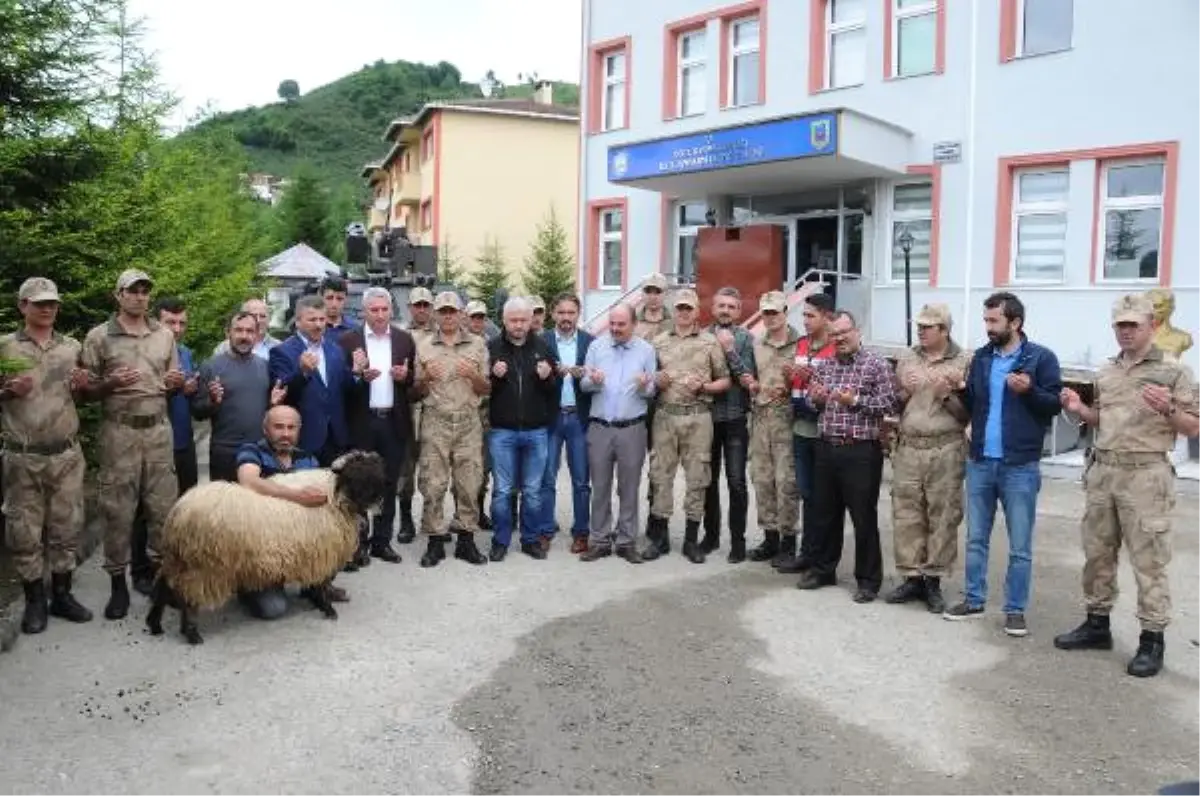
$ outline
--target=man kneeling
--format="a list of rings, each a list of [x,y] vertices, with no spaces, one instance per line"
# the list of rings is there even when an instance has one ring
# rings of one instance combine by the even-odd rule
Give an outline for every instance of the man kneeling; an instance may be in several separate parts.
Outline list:
[[[299,413],[291,406],[273,406],[265,415],[263,423],[264,439],[244,445],[237,454],[237,475],[239,484],[261,495],[279,498],[310,507],[322,506],[329,497],[321,487],[310,486],[301,488],[287,486],[270,480],[271,476],[281,473],[318,468],[319,464],[313,455],[295,447],[301,424]],[[287,599],[283,583],[275,587],[259,591],[241,593],[240,597],[252,616],[261,619],[275,619],[287,612]],[[331,586],[331,600],[343,602],[348,600],[343,590]]]

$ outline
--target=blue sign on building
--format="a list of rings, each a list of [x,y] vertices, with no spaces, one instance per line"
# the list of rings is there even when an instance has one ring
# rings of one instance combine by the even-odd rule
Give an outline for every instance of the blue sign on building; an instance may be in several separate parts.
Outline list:
[[[610,147],[608,154],[608,180],[613,183],[774,162],[799,158],[836,154],[837,146],[837,113],[821,113],[717,130],[677,137]]]

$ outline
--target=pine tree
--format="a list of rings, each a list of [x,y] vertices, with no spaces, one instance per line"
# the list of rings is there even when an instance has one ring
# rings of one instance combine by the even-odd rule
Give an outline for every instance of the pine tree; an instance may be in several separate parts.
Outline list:
[[[492,310],[493,319],[498,319],[497,295],[502,291],[507,294],[510,290],[509,277],[502,248],[497,240],[487,238],[476,259],[476,267],[468,277],[468,287],[471,297],[481,301]]]
[[[285,190],[278,206],[279,236],[284,246],[288,247],[303,242],[329,259],[335,259],[338,254],[336,237],[331,226],[331,203],[329,195],[314,172],[309,167],[302,167],[295,175],[291,183]]]
[[[438,248],[437,259],[437,277],[439,282],[458,287],[464,276],[464,272],[461,264],[447,237]]]
[[[560,293],[575,291],[575,263],[568,246],[566,231],[559,222],[552,206],[544,222],[538,225],[536,237],[525,260],[525,269],[522,275],[522,281],[527,294],[540,296],[549,308]]]

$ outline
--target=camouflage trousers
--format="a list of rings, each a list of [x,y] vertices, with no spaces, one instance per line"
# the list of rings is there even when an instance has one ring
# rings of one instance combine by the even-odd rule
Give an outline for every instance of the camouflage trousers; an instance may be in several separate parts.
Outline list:
[[[1108,615],[1118,596],[1117,577],[1118,552],[1123,542],[1127,548],[1137,588],[1138,604],[1137,615],[1143,630],[1161,632],[1170,622],[1171,602],[1167,569],[1172,556],[1170,515],[1175,505],[1175,472],[1163,454],[1153,462],[1135,460],[1150,454],[1115,454],[1095,452],[1096,459],[1086,469],[1083,480],[1086,494],[1086,506],[1081,526],[1085,563],[1081,580],[1088,613]]]
[[[478,491],[482,482],[482,431],[478,410],[470,409],[455,413],[424,412],[420,433],[419,480],[418,485],[423,500],[421,532],[428,535],[439,535],[446,532],[444,525],[444,500],[448,488],[452,488],[455,504],[455,524],[458,529],[468,532],[478,531]]]
[[[85,463],[81,449],[77,443],[55,456],[6,451],[3,458],[4,512],[9,548],[12,552],[16,570],[24,582],[43,579],[47,563],[52,574],[71,572],[76,566],[76,552],[84,520],[83,486]]]
[[[790,406],[775,407],[755,407],[750,442],[750,470],[756,496],[759,527],[765,531],[777,531],[787,535],[794,535],[799,512],[799,498],[796,487],[794,455],[792,441],[792,420]]]
[[[421,404],[413,404],[412,411],[412,444],[406,445],[404,461],[401,466],[398,493],[400,501],[411,503],[414,497],[416,482],[416,469],[420,448],[420,436]]]
[[[897,574],[903,577],[927,576],[943,578],[954,565],[958,556],[958,530],[963,518],[963,488],[967,443],[961,434],[956,432],[946,435],[902,438],[892,458],[891,498],[892,502],[894,552]]]
[[[673,488],[677,470],[681,464],[684,471],[686,487],[684,509],[686,520],[701,522],[704,511],[705,494],[711,479],[711,450],[713,431],[711,412],[706,405],[691,409],[691,414],[677,414],[678,408],[671,405],[659,405],[653,424],[654,447],[650,468],[650,484],[654,491],[651,512],[655,517],[670,518],[673,512]]]
[[[177,498],[178,488],[175,470],[171,427],[165,417],[160,424],[146,429],[130,427],[107,419],[101,425],[99,435],[98,505],[104,528],[105,569],[111,574],[123,574],[130,561],[132,531],[140,502],[144,510],[150,559],[156,563],[159,537],[166,517]]]

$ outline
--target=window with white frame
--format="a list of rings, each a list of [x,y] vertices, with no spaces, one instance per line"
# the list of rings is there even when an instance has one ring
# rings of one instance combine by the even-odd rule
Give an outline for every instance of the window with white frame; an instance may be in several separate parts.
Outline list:
[[[936,32],[937,0],[891,0],[892,4],[892,29],[889,33],[892,41],[890,73],[895,77],[905,77],[935,72],[936,63]]]
[[[930,274],[933,188],[931,180],[898,184],[893,187],[892,216],[892,233],[893,251],[891,273],[891,281],[904,282],[905,256],[900,243],[903,234],[906,230],[912,238],[912,246],[909,254],[910,262],[910,278],[914,281],[928,281]]]
[[[1073,0],[1017,0],[1018,18],[1016,27],[1018,39],[1016,49],[1017,55],[1030,56],[1070,49],[1072,45],[1073,23]]]
[[[600,288],[618,288],[622,287],[624,266],[623,259],[623,212],[621,208],[609,208],[600,211],[598,219],[599,231]]]
[[[604,83],[603,87],[602,130],[611,130],[625,127],[627,122],[625,117],[627,81],[626,70],[627,60],[625,50],[607,53],[603,58]]]
[[[1162,236],[1165,163],[1161,160],[1109,162],[1103,165],[1100,183],[1102,230],[1103,280],[1157,280],[1159,275],[1159,254]]]
[[[838,88],[863,84],[865,78],[866,60],[865,0],[829,0],[826,6],[826,51],[824,84],[826,88]]]
[[[730,80],[730,95],[728,99],[729,105],[734,107],[758,103],[760,91],[760,26],[758,16],[753,16],[735,20],[729,24]]]
[[[1059,168],[1022,170],[1014,174],[1011,278],[1013,282],[1025,282],[1058,283],[1065,279],[1067,226],[1068,222],[1069,171],[1066,166]]]
[[[676,114],[681,117],[701,114],[705,111],[707,89],[706,68],[706,30],[700,29],[678,35],[678,53],[677,76],[678,91]]]
[[[704,226],[707,209],[706,203],[702,201],[681,201],[676,203],[673,216],[675,245],[674,250],[674,272],[680,282],[691,283],[695,281],[696,271],[696,245],[700,228]]]

